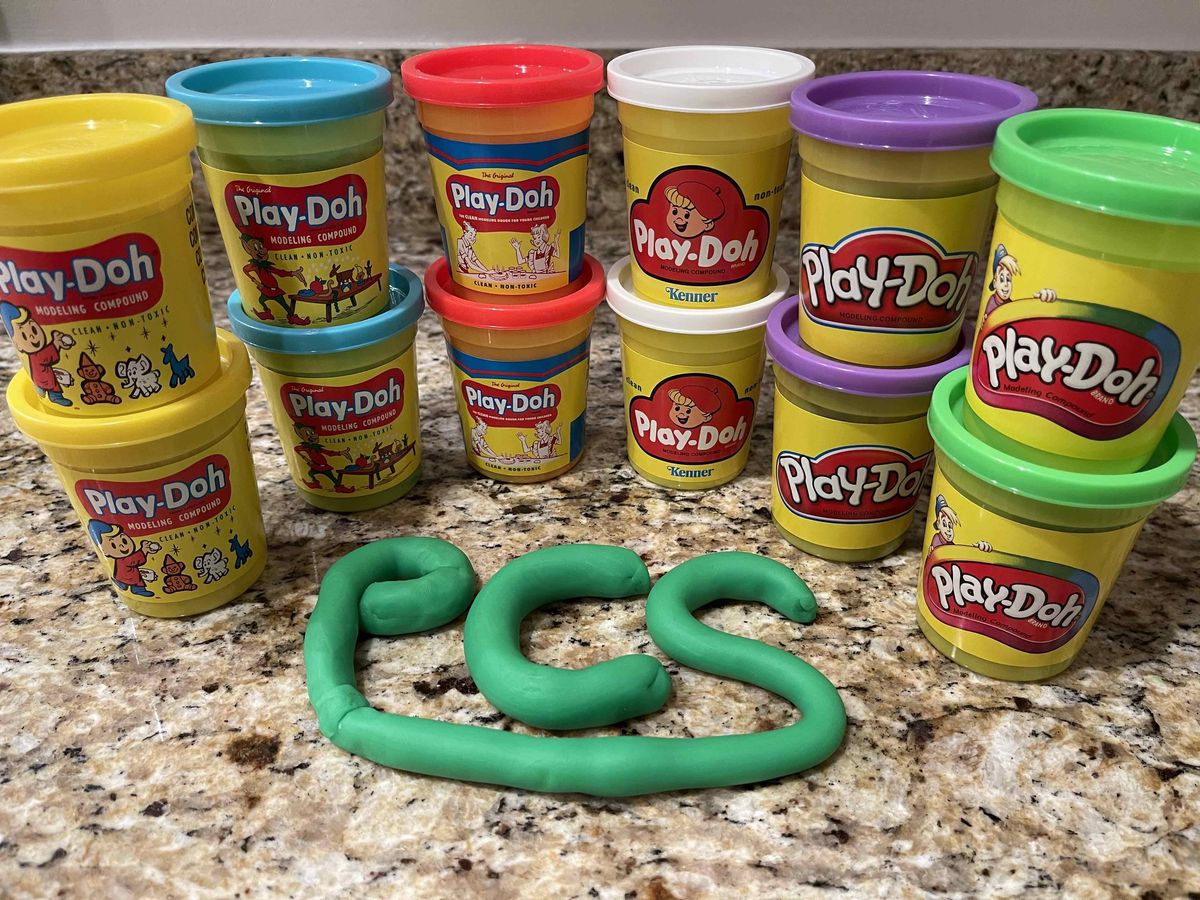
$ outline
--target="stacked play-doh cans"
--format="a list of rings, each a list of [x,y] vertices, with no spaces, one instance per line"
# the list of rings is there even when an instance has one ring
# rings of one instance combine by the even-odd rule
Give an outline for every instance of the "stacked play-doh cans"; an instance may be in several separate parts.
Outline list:
[[[386,109],[393,99],[390,72],[366,61],[318,57],[270,57],[219,62],[181,71],[167,80],[167,94],[190,106],[198,125],[200,161],[237,286],[227,304],[232,328],[253,353],[295,486],[303,499],[318,508],[346,511],[376,508],[406,494],[420,478],[421,456],[414,337],[424,303],[419,278],[402,266],[389,267],[383,146]]]
[[[603,86],[603,62],[596,54],[568,47],[541,45],[492,45],[451,48],[421,54],[404,61],[400,74],[423,128],[445,256],[427,270],[424,283],[431,307],[441,317],[468,464],[497,481],[534,482],[556,477],[574,467],[583,453],[592,320],[604,293],[603,272],[596,260],[584,253],[589,135],[595,93]]]
[[[228,333],[215,329],[207,293],[191,191],[190,153],[197,139],[189,109],[169,99],[127,94],[98,94],[40,99],[0,107],[0,313],[22,366],[6,392],[17,427],[36,441],[53,464],[106,575],[127,607],[150,616],[182,616],[213,609],[242,594],[264,569],[267,550],[244,413],[250,370],[245,348]]]
[[[813,76],[812,61],[785,51],[746,47],[690,46],[651,49],[618,56],[608,66],[608,90],[617,102],[623,132],[630,253],[608,272],[608,301],[618,318],[621,333],[627,451],[633,470],[652,483],[678,489],[709,489],[740,475],[748,459],[765,359],[764,336],[768,314],[787,294],[788,278],[772,261],[793,137],[787,118],[791,91]]]

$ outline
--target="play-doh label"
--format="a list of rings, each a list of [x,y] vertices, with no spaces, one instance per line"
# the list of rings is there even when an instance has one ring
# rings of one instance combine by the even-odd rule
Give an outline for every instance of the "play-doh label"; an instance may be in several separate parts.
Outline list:
[[[397,360],[356,374],[315,378],[287,377],[260,365],[259,369],[294,481],[308,492],[322,496],[367,495],[390,489],[416,475],[420,465],[420,437],[413,351],[410,346]]]
[[[692,466],[709,466],[732,458],[740,452],[748,439],[754,422],[755,402],[751,397],[739,397],[736,388],[723,378],[701,373],[686,373],[660,381],[648,396],[636,396],[629,404],[629,425],[631,436],[646,454],[668,463]]]
[[[1055,316],[1042,316],[1042,304],[1000,310],[980,325],[972,368],[972,383],[976,397],[989,406],[1023,412],[1052,421],[1076,434],[1094,440],[1109,440],[1130,434],[1156,412],[1176,374],[1179,358],[1179,340],[1169,329],[1135,313],[1066,300],[1056,300]],[[1033,316],[1012,318],[1017,311]]]
[[[188,192],[179,201],[115,234],[101,228],[79,233],[21,239],[21,246],[0,246],[0,318],[22,365],[42,401],[73,415],[111,415],[153,407],[187,395],[212,379],[219,363],[211,309],[205,285],[195,212]]]
[[[151,236],[138,233],[125,233],[94,245],[70,251],[44,252],[0,246],[0,297],[12,303],[29,307],[42,321],[63,323],[95,318],[109,318],[140,313],[154,306],[162,296],[161,251]]]
[[[386,306],[388,249],[382,151],[359,162],[335,169],[295,174],[234,173],[203,165],[206,182],[216,202],[218,222],[245,312],[252,317],[284,327],[324,326],[369,318]]]
[[[1137,522],[1114,530],[1058,531],[1009,518],[1000,510],[988,509],[961,493],[936,466],[931,486],[918,595],[918,612],[924,628],[965,653],[993,664],[1015,667],[1013,677],[1037,678],[1073,658],[1089,632],[1143,523]]]
[[[856,330],[918,333],[947,330],[961,321],[978,261],[976,251],[949,252],[926,235],[897,228],[874,228],[851,234],[831,246],[810,243],[802,246],[801,259],[805,291],[804,314],[826,325]]]
[[[749,152],[715,155],[673,153],[649,148],[628,139],[624,141],[630,255],[634,288],[644,298],[667,305],[694,308],[718,308],[754,302],[771,291],[771,268],[790,149],[790,142]]]
[[[367,183],[361,175],[345,174],[319,184],[298,187],[270,184],[247,180],[235,180],[226,185],[224,196],[229,216],[240,232],[260,239],[268,250],[281,250],[318,245],[338,245],[352,242],[364,234],[367,218]]]
[[[994,187],[951,197],[895,199],[842,192],[802,174],[801,183],[801,282],[803,298],[799,323],[801,340],[822,354],[861,365],[892,367],[923,364],[949,355],[957,344],[973,281],[981,269],[979,253],[993,210]]]
[[[942,546],[929,554],[923,572],[922,596],[930,613],[945,624],[985,636],[1026,653],[1044,653],[1061,647],[1071,640],[1088,620],[1097,601],[1099,586],[1096,577],[1087,572],[1038,560],[991,552],[986,560],[968,558],[978,553],[958,554]]]
[[[526,295],[564,287],[582,275],[589,134],[587,130],[566,137],[518,144],[490,144],[459,141],[426,132],[426,142],[435,188],[435,197],[451,274],[456,283],[475,290],[498,295]]]
[[[634,262],[643,272],[656,278],[688,286],[718,286],[742,281],[756,270],[767,256],[767,243],[770,239],[770,218],[762,207],[748,206],[738,185],[722,172],[702,167],[682,167],[662,173],[652,184],[647,198],[634,201],[629,212],[630,238]]]
[[[842,420],[821,413],[814,407],[800,404],[782,389],[777,371],[773,441],[772,516],[779,528],[795,542],[842,550],[862,550],[882,548],[900,538],[907,529],[932,464],[932,443],[923,416],[887,422]]]
[[[478,470],[498,478],[535,479],[548,477],[571,466],[582,453],[584,438],[589,342],[585,342],[552,357],[532,360],[485,360],[450,347],[467,458]]]
[[[143,611],[155,604],[198,612],[211,607],[204,597],[226,589],[248,573],[260,571],[266,555],[266,544],[246,429],[243,424],[185,463],[144,469],[128,480],[116,475],[99,476],[55,465],[104,571],[124,597]]]
[[[896,447],[868,446],[839,447],[813,456],[784,450],[776,458],[776,477],[780,498],[789,511],[801,517],[830,522],[873,522],[884,521],[911,513],[919,495],[931,454],[927,453],[915,459]]]

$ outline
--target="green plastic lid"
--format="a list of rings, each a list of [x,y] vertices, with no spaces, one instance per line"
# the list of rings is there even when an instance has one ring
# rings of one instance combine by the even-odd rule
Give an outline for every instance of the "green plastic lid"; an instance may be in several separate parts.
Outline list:
[[[1135,472],[1120,474],[1083,473],[1044,466],[1003,452],[970,433],[964,426],[965,387],[970,367],[962,367],[943,377],[934,390],[928,415],[929,430],[940,452],[978,478],[1005,491],[1034,500],[1076,508],[1097,509],[1135,508],[1154,505],[1174,495],[1185,483],[1197,454],[1197,439],[1186,419],[1176,412],[1159,444],[1145,465]]]
[[[1020,114],[1005,121],[998,127],[990,165],[1001,178],[1030,192],[1058,202],[1116,216],[1175,225],[1200,227],[1200,123],[1125,111],[1094,109],[1047,109]]]

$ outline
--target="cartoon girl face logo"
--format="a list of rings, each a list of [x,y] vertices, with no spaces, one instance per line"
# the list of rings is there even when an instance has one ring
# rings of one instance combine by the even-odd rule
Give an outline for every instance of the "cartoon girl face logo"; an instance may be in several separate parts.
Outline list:
[[[664,194],[670,205],[667,216],[667,223],[671,231],[680,237],[689,238],[698,236],[712,230],[716,222],[725,212],[725,205],[720,196],[720,190],[694,181],[686,181],[674,186],[668,187]]]
[[[672,405],[669,412],[670,421],[684,428],[692,429],[711,421],[713,417],[721,408],[721,403],[716,391],[708,387],[697,385],[686,385],[683,389],[673,388],[667,393]]]

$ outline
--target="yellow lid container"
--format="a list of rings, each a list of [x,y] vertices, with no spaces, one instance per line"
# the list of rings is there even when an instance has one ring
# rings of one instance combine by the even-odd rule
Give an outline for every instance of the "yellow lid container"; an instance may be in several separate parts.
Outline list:
[[[220,364],[192,200],[190,154],[197,138],[191,115],[186,106],[164,98],[127,94],[94,94],[41,99],[0,106],[0,316],[34,388],[34,401],[70,417],[105,417],[151,409],[195,393],[219,374]]]
[[[218,331],[222,372],[214,381],[185,399],[135,416],[112,416],[82,420],[43,407],[31,379],[19,373],[7,387],[8,406],[19,429],[38,443],[53,465],[104,569],[128,607],[144,615],[171,617],[190,615],[216,608],[240,596],[260,575],[266,563],[267,549],[245,418],[245,393],[251,380],[247,349],[228,332]]]

